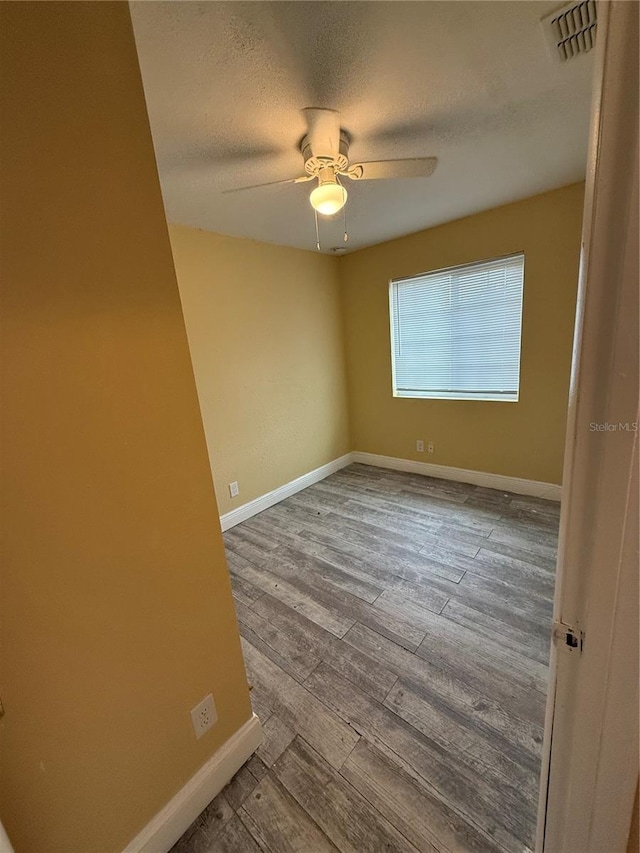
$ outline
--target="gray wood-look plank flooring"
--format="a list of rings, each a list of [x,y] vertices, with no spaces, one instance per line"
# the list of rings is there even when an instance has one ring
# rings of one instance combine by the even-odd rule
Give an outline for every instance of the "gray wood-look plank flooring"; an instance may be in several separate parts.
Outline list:
[[[254,710],[263,722],[265,742],[173,848],[173,853],[481,853],[525,853],[534,847],[535,826],[546,693],[559,505],[553,502],[410,474],[352,465],[225,533],[224,537]]]

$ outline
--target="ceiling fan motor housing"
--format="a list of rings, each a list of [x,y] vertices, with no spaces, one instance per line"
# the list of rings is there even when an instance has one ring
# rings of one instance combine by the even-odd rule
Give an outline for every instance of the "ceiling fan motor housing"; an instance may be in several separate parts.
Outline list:
[[[311,149],[311,144],[308,134],[303,138],[300,144],[300,149],[303,155],[306,173],[313,176],[319,176],[321,171],[329,167],[333,167],[336,172],[342,172],[347,170],[348,164],[349,139],[348,134],[341,129],[340,133],[339,152],[336,158],[330,154],[313,156]]]

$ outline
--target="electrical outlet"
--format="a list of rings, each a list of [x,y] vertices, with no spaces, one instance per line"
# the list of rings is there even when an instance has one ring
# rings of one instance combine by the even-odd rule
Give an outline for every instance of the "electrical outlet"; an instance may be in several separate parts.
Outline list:
[[[431,441],[428,445],[428,453],[430,454],[434,453],[434,445]]]
[[[217,712],[212,694],[209,694],[195,707],[190,711],[194,731],[198,739],[202,737],[217,721]]]
[[[422,440],[417,440],[416,443],[416,451],[421,453],[424,452],[424,441]]]
[[[229,492],[231,497],[237,497],[239,494],[239,488],[238,483],[239,482],[235,481],[231,483],[229,483]]]

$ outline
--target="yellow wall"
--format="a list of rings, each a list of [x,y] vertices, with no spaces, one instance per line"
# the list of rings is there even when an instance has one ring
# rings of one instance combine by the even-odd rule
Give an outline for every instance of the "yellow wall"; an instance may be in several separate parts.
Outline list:
[[[351,431],[355,450],[560,484],[562,463],[580,243],[583,185],[576,184],[350,254],[339,260],[344,303]],[[388,291],[390,279],[517,252],[525,251],[525,272],[520,395],[519,403],[406,399],[392,397]],[[416,439],[433,442],[436,451],[431,455],[415,451]]]
[[[2,587],[2,697],[6,713],[0,724],[1,816],[18,853],[108,853],[121,849],[249,716],[250,709],[206,449],[157,176],[127,3],[2,3],[2,35],[2,397],[3,564]],[[188,711],[211,690],[217,700],[219,725],[196,742]]]
[[[277,246],[171,225],[170,235],[220,511],[225,513],[350,451],[339,281],[337,259],[311,252]],[[230,499],[228,483],[238,481],[241,494]]]

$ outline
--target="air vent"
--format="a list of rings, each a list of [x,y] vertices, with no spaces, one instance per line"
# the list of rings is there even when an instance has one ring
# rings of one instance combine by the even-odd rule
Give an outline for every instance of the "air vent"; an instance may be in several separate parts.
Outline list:
[[[590,51],[595,44],[597,21],[596,4],[595,0],[584,0],[584,2],[570,3],[541,20],[554,59],[559,62],[564,62]]]

